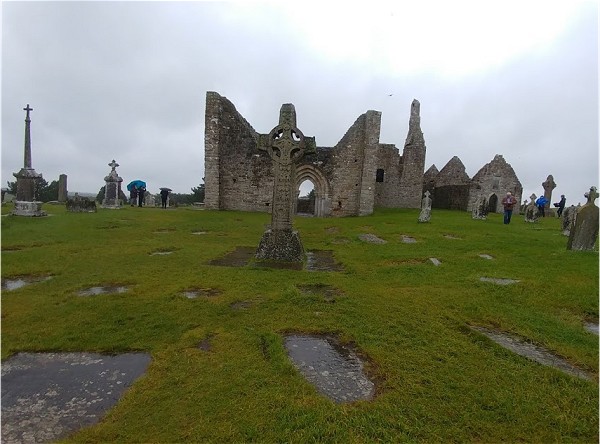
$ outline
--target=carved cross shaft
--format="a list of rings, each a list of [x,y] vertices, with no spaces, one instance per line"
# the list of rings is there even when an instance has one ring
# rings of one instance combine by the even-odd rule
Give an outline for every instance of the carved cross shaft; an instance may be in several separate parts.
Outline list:
[[[25,132],[24,155],[24,169],[32,169],[31,148],[30,123],[31,121],[29,113],[34,109],[30,107],[28,103],[26,107],[22,109],[26,111],[25,128]]]
[[[303,134],[296,126],[296,116],[294,106],[290,104],[284,104],[281,108],[279,125],[272,129],[268,136],[261,135],[258,148],[268,154],[274,163],[274,184],[272,206],[272,215],[271,230],[288,230],[292,229],[293,201],[295,195],[294,188],[296,175],[295,166],[305,154],[305,139]]]

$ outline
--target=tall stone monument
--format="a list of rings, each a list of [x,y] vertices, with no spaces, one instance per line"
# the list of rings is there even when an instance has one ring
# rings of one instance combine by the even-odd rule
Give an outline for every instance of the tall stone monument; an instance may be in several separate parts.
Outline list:
[[[552,192],[554,188],[556,188],[557,184],[555,183],[552,175],[548,175],[546,181],[542,183],[542,184],[544,191],[544,196],[547,201],[545,205],[545,208],[550,208],[550,205],[552,196]]]
[[[107,165],[111,167],[109,175],[104,178],[105,182],[105,196],[102,202],[102,207],[110,209],[117,209],[121,208],[120,196],[121,194],[121,186],[123,179],[117,174],[116,169],[119,165],[114,159]]]
[[[429,191],[425,191],[424,196],[422,200],[421,206],[421,210],[420,214],[418,218],[418,222],[425,223],[430,221],[430,218],[432,202]]]
[[[62,173],[59,177],[58,186],[58,202],[63,203],[65,203],[68,197],[67,184],[67,175]]]
[[[16,178],[17,193],[14,204],[13,215],[34,217],[39,216],[46,216],[45,212],[41,210],[42,202],[37,201],[39,181],[42,179],[42,174],[37,173],[32,167],[31,144],[30,125],[31,121],[29,112],[33,110],[27,103],[27,107],[22,110],[26,110],[25,129],[24,158],[24,167],[17,173],[12,173]]]
[[[258,148],[267,153],[273,162],[274,178],[271,225],[263,235],[256,252],[256,259],[290,262],[302,262],[304,258],[304,249],[301,241],[298,232],[293,230],[292,222],[293,216],[296,179],[296,165],[305,155],[316,151],[316,147],[311,143],[307,143],[303,134],[296,126],[296,112],[293,104],[283,104],[280,111],[279,125],[273,128],[269,134],[259,136]]]
[[[577,211],[574,225],[571,230],[567,245],[567,250],[594,250],[595,243],[598,235],[599,227],[599,209],[595,204],[595,199],[599,197],[596,187],[591,187],[589,192],[585,193],[588,202]]]

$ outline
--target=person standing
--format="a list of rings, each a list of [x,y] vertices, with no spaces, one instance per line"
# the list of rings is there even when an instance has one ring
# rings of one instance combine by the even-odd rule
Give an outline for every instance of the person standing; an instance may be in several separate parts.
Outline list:
[[[504,208],[504,224],[509,224],[511,219],[512,213],[514,206],[517,202],[515,197],[513,196],[511,192],[507,192],[505,197],[502,200],[502,204]]]
[[[143,206],[145,195],[146,190],[145,187],[140,187],[138,190],[138,206],[141,207]]]
[[[548,201],[545,197],[545,196],[541,195],[535,202],[538,208],[539,214],[543,217],[545,217],[545,206]]]
[[[169,193],[170,192],[166,189],[161,189],[160,193],[161,197],[162,208],[165,209],[167,208],[167,201]]]
[[[554,206],[558,208],[557,211],[557,216],[560,217],[561,217],[563,211],[566,204],[566,200],[565,195],[561,195],[561,200],[557,203],[554,204]]]
[[[133,186],[130,191],[130,204],[132,207],[136,205],[138,195],[137,192],[137,188],[134,186]]]

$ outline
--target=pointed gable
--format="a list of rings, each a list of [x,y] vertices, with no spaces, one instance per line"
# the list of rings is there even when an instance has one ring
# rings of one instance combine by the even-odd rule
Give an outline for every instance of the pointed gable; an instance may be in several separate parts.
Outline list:
[[[470,179],[465,170],[465,167],[461,160],[455,155],[442,169],[436,177],[436,187],[455,185],[465,185],[470,184]]]
[[[428,183],[435,182],[439,172],[435,164],[432,164],[430,168],[424,173],[423,181],[424,183]]]

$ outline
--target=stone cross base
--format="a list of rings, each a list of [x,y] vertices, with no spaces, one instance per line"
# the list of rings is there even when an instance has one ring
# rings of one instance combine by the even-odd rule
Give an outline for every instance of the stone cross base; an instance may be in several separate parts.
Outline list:
[[[287,230],[275,230],[267,229],[263,235],[255,255],[256,259],[289,262],[303,262],[305,255],[303,246],[297,231]]]
[[[47,216],[46,212],[42,211],[42,202],[14,201],[14,209],[12,212],[13,215],[21,216],[34,217]]]

